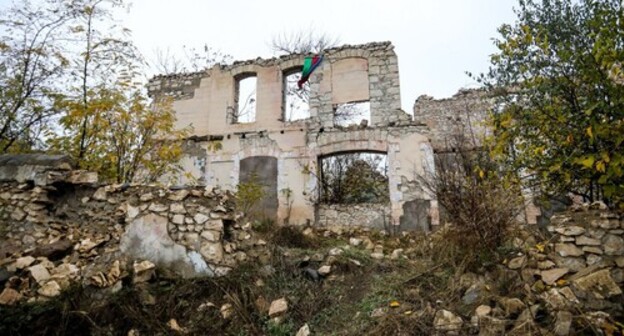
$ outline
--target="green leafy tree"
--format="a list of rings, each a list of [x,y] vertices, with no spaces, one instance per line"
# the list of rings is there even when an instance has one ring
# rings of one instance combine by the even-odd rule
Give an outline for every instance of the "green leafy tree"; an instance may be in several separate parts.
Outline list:
[[[511,169],[520,171],[528,182],[546,194],[574,193],[590,200],[601,199],[611,203],[622,203],[624,196],[624,89],[622,71],[624,59],[624,13],[621,1],[609,0],[545,0],[541,1],[521,0],[516,10],[517,20],[514,24],[504,24],[499,29],[500,37],[494,41],[499,51],[491,56],[491,66],[488,73],[480,75],[479,80],[498,95],[497,108],[490,121],[494,132],[493,154],[504,159]]]
[[[67,25],[74,17],[73,10],[63,2],[55,1],[39,1],[35,3],[26,0],[7,9],[0,17],[0,153],[28,151],[39,146],[40,135],[48,127],[50,119],[61,111],[54,105],[60,96],[59,88],[55,83],[59,82],[70,64],[64,46],[61,42],[66,31]]]
[[[170,100],[165,99],[150,104],[141,89],[120,85],[116,88],[97,87],[88,92],[88,106],[84,108],[81,101],[68,101],[65,106],[67,113],[61,119],[61,125],[67,130],[64,135],[52,137],[50,143],[53,148],[65,153],[69,153],[80,162],[84,169],[98,171],[104,180],[119,182],[153,182],[162,176],[180,174],[180,167],[177,163],[182,155],[182,139],[188,135],[187,129],[175,130],[175,115]],[[80,141],[85,138],[90,140],[81,159],[79,156]],[[81,129],[86,116],[90,121],[83,139]]]

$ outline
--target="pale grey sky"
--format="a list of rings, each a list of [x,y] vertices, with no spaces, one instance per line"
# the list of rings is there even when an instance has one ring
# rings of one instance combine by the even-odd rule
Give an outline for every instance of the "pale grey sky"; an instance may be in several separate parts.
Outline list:
[[[233,56],[234,60],[274,56],[269,47],[271,37],[282,32],[295,31],[311,27],[339,38],[342,44],[354,44],[389,40],[395,45],[399,60],[401,83],[402,108],[411,113],[414,100],[424,93],[439,98],[451,96],[461,87],[475,87],[476,83],[464,74],[466,70],[475,73],[486,71],[488,64],[488,56],[495,51],[491,38],[497,35],[496,28],[503,23],[511,23],[515,19],[512,9],[517,0],[327,0],[305,1],[281,0],[252,1],[247,0],[133,0],[129,14],[124,20],[126,26],[132,30],[134,42],[147,58],[152,57],[155,49],[181,49],[183,45],[200,47],[205,43]],[[0,9],[7,6],[8,0],[0,0]]]
[[[511,23],[515,20],[512,9],[517,0],[327,0],[305,1],[281,0],[252,1],[234,0],[175,0],[134,0],[127,23],[132,30],[136,43],[145,54],[150,54],[155,47],[179,48],[183,44],[199,46],[206,43],[232,55],[237,60],[260,57],[269,57],[273,55],[268,46],[272,36],[284,31],[298,30],[312,26],[319,30],[339,37],[342,43],[353,44],[389,40],[395,45],[399,60],[401,83],[402,108],[411,112],[414,101],[419,95],[426,94],[439,98],[451,96],[461,87],[473,87],[477,84],[465,75],[464,71],[483,72],[488,68],[488,56],[495,51],[491,38],[497,35],[496,28],[503,23]]]

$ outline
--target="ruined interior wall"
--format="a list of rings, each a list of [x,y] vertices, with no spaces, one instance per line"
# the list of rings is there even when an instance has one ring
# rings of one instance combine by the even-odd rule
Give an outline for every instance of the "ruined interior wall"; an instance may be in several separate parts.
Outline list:
[[[396,114],[400,115],[405,120],[411,120],[411,117],[400,110],[400,88],[397,56],[392,45],[388,41],[379,43],[371,43],[359,46],[344,46],[325,51],[324,61],[312,76],[310,105],[313,116],[318,116],[319,123],[324,127],[334,127],[334,112],[336,104],[347,103],[366,99],[370,100],[371,115],[370,126],[387,126],[391,120],[397,119]],[[367,79],[362,72],[367,65]],[[364,87],[363,84],[368,84],[368,88]]]
[[[369,151],[387,154],[390,204],[389,218],[392,225],[400,225],[402,216],[404,216],[404,203],[418,199],[432,200],[432,196],[422,189],[419,178],[424,176],[427,167],[425,163],[433,161],[431,149],[427,135],[427,130],[420,126],[405,127],[370,128],[343,130],[332,129],[320,133],[311,131],[307,136],[315,143],[310,148],[312,156],[317,157],[330,154],[353,151]],[[425,216],[431,217],[431,224],[438,225],[436,203]],[[318,193],[315,183],[309,193]]]
[[[454,146],[457,135],[462,133],[470,139],[474,136],[477,146],[479,145],[483,135],[487,134],[487,129],[484,123],[490,110],[493,106],[493,102],[484,90],[461,90],[450,98],[437,100],[427,96],[421,96],[415,101],[414,108],[414,121],[425,124],[431,129],[431,138],[434,149],[442,151],[447,150]]]
[[[387,152],[390,169],[389,184],[391,199],[390,221],[398,226],[404,213],[403,202],[430,197],[419,190],[415,181],[429,152],[423,150],[428,144],[426,129],[414,123],[410,115],[400,110],[400,89],[397,58],[392,45],[388,42],[348,45],[323,51],[324,60],[310,77],[310,118],[291,122],[283,122],[283,72],[303,65],[305,55],[289,55],[276,58],[245,61],[226,66],[217,65],[204,73],[198,86],[194,82],[183,90],[193,90],[194,94],[175,100],[174,105],[181,127],[193,123],[195,140],[187,146],[187,156],[182,162],[186,171],[196,177],[192,180],[181,178],[179,182],[220,186],[228,190],[235,190],[240,178],[240,161],[253,156],[270,156],[277,159],[278,173],[277,190],[279,207],[276,216],[280,223],[305,224],[315,220],[315,205],[318,195],[316,180],[318,156],[326,154],[353,150]],[[236,76],[250,73],[257,74],[256,119],[253,123],[231,123],[228,115],[234,108]],[[334,112],[337,105],[362,100],[370,101],[371,116],[368,125],[361,128],[342,128],[334,125]],[[157,96],[167,93],[168,77],[158,77],[150,82],[150,95]],[[208,140],[213,136],[220,138],[221,149],[211,151]]]

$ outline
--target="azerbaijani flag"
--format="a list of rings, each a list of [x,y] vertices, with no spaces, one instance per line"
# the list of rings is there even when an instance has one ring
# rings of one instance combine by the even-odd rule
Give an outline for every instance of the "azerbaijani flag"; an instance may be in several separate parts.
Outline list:
[[[316,55],[311,57],[306,57],[304,61],[304,66],[303,64],[301,79],[297,82],[299,89],[301,89],[304,83],[307,82],[311,74],[320,64],[322,62],[323,56]]]

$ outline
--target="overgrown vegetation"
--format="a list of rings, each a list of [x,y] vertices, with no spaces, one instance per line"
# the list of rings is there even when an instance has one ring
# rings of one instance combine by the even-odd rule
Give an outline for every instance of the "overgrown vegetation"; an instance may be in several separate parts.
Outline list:
[[[452,224],[444,229],[447,240],[464,251],[467,260],[472,260],[477,268],[484,262],[492,262],[508,238],[519,215],[524,209],[524,203],[519,182],[515,175],[500,170],[497,162],[491,159],[487,149],[479,146],[480,141],[466,135],[472,133],[466,130],[459,132],[449,145],[448,152],[437,153],[434,160],[435,168],[430,167],[421,179],[425,191],[435,196],[440,207],[442,222]]]
[[[478,78],[488,89],[497,94],[497,111],[492,116],[491,125],[494,131],[492,150],[510,171],[518,171],[523,175],[524,183],[547,195],[576,194],[589,201],[600,200],[624,208],[624,76],[622,70],[624,59],[624,8],[620,0],[593,1],[551,0],[520,0],[516,9],[517,19],[515,23],[502,25],[499,29],[500,37],[494,41],[499,51],[492,55],[490,71]]]
[[[344,153],[320,158],[320,177],[319,181],[321,188],[320,203],[345,204],[370,203],[383,203],[389,201],[389,190],[387,172],[387,160],[386,155],[371,153]]]
[[[264,187],[259,180],[257,175],[252,174],[247,182],[241,182],[237,185],[236,198],[236,202],[237,208],[245,214],[249,218],[254,218],[254,216],[258,210],[259,203],[265,195]]]
[[[58,151],[71,155],[80,168],[98,171],[103,179],[116,182],[152,182],[164,174],[177,171],[177,164],[181,155],[180,140],[187,134],[187,130],[174,131],[175,117],[168,100],[151,103],[140,82],[143,60],[128,37],[128,29],[120,28],[113,18],[117,10],[125,6],[123,0],[80,0],[64,1],[40,0],[17,2],[1,16],[0,29],[5,34],[0,37],[0,153],[14,153],[44,150]]]

